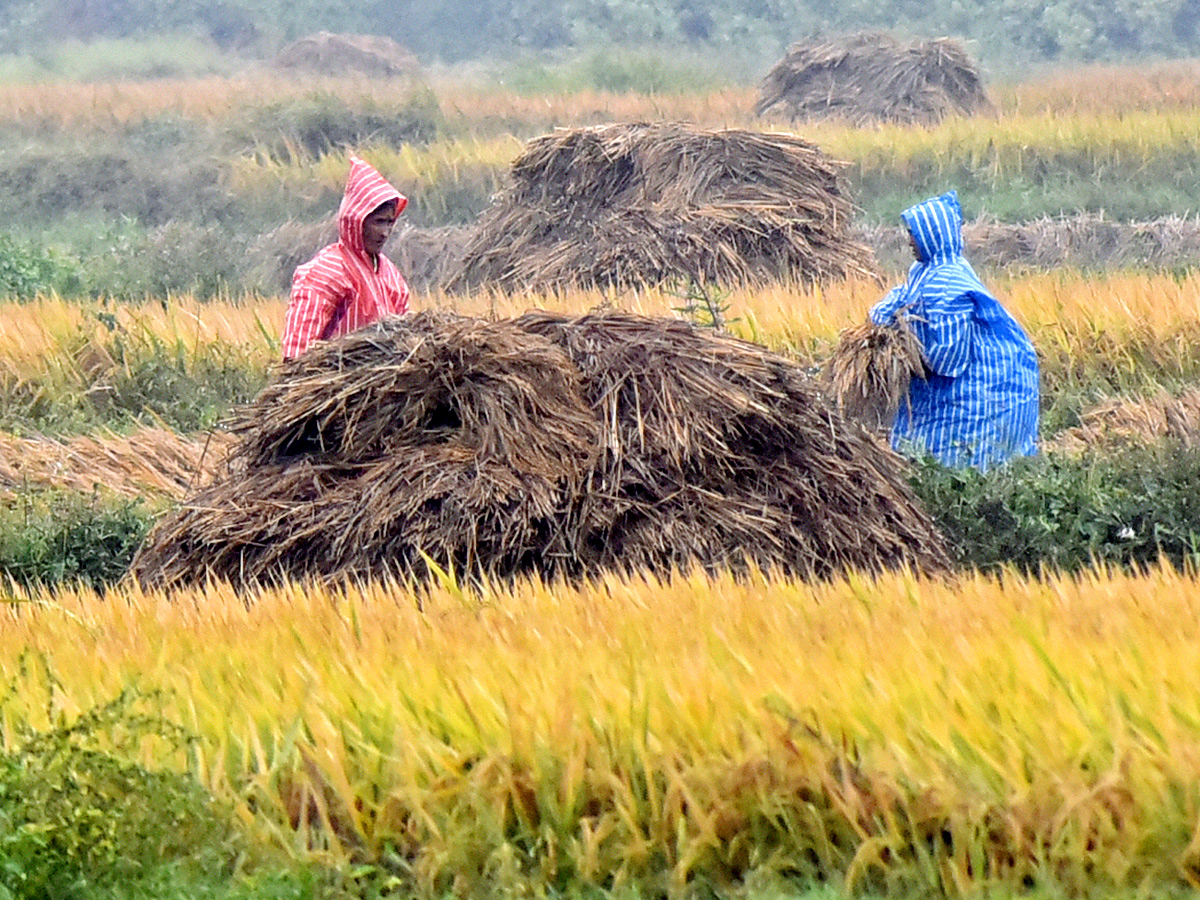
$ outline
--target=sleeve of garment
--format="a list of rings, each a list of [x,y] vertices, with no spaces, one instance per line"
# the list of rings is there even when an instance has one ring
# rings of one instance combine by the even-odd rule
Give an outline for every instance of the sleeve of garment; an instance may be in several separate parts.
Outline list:
[[[928,368],[935,374],[946,377],[958,377],[965,371],[971,360],[974,303],[972,294],[959,292],[947,294],[925,301],[909,322],[921,344]]]
[[[876,325],[885,326],[892,324],[896,314],[904,299],[905,293],[902,287],[894,287],[870,310],[869,315],[870,321]]]
[[[313,341],[321,337],[332,321],[337,308],[336,292],[331,289],[331,285],[309,277],[298,277],[293,284],[290,301],[285,317],[285,323],[282,341],[282,355],[284,359],[291,359],[303,353]]]

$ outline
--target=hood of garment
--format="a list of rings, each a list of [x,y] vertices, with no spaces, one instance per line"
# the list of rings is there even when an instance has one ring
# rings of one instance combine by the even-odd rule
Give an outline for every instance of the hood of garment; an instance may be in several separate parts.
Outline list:
[[[951,190],[943,195],[926,200],[907,209],[901,214],[901,218],[915,240],[922,262],[928,263],[947,260],[962,254],[963,245],[961,208],[955,191]]]
[[[397,202],[397,216],[405,209],[408,199],[395,188],[372,166],[355,155],[350,155],[351,166],[344,194],[337,215],[339,238],[342,243],[360,256],[366,256],[362,228],[366,217],[383,203],[393,200]]]

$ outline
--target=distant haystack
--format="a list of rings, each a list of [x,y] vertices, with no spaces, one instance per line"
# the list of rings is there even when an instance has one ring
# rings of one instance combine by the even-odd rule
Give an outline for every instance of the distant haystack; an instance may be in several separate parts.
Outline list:
[[[1101,213],[1082,213],[1076,215],[1011,223],[978,218],[963,225],[964,252],[974,266],[1045,270],[1068,268],[1095,270],[1188,268],[1200,257],[1200,217],[1173,214],[1152,220],[1133,222],[1112,219]],[[913,260],[907,229],[900,225],[865,224],[855,227],[856,237],[872,248],[882,269],[904,273]]]
[[[414,77],[420,74],[420,64],[413,54],[390,38],[373,35],[339,34],[322,31],[302,38],[283,49],[275,60],[278,67],[289,69],[300,69],[319,74],[334,76],[352,74],[386,78],[399,77]]]
[[[611,571],[662,575],[692,569],[745,572],[750,565],[781,574],[823,579],[853,568],[874,572],[904,567],[927,573],[946,572],[951,562],[943,539],[907,484],[907,464],[889,448],[842,418],[801,366],[764,348],[674,320],[611,312],[574,318],[539,312],[496,322],[424,312],[386,320],[315,348],[282,366],[274,383],[235,417],[227,475],[199,491],[157,524],[132,564],[133,576],[146,586],[173,588],[217,577],[245,587],[292,577],[332,580],[430,576],[429,560],[464,577],[580,579]]]
[[[876,272],[871,252],[848,234],[853,209],[841,178],[842,165],[797,136],[736,130],[706,131],[682,124],[642,123],[566,129],[532,140],[511,167],[509,184],[483,215],[463,255],[461,269],[448,285],[453,290],[494,289],[556,291],[573,288],[635,287],[677,283],[746,285],[778,281],[817,283]]]
[[[952,114],[970,115],[991,107],[979,71],[959,42],[945,38],[905,44],[883,33],[859,33],[839,40],[802,42],[792,45],[785,57],[763,79],[755,109],[757,114],[782,113],[795,122],[837,117],[857,126],[885,122],[933,124]]]
[[[459,270],[465,248],[474,232],[473,225],[448,225],[435,228],[419,228],[409,226],[398,230],[387,247],[386,253],[396,264],[413,290],[423,293],[437,291]]]

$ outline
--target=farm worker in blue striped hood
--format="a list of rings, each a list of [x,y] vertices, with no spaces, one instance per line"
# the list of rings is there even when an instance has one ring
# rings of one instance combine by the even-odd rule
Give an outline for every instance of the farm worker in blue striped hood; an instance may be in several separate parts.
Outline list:
[[[902,316],[922,345],[926,378],[913,378],[910,384],[907,402],[902,403],[890,434],[893,448],[916,455],[931,455],[945,465],[987,468],[1011,457],[1036,453],[1039,407],[1039,371],[1036,353],[1024,330],[985,287],[963,255],[962,211],[954,190],[906,209],[901,217],[908,230],[917,260],[911,267],[906,283],[891,290],[869,313],[873,324],[887,326]]]

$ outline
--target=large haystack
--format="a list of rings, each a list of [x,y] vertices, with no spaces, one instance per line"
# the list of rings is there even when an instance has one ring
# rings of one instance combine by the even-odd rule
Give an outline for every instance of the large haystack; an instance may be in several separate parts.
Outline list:
[[[853,206],[846,196],[839,164],[799,137],[738,130],[707,131],[676,123],[610,125],[563,130],[532,140],[512,165],[508,185],[484,213],[464,253],[460,272],[449,282],[452,290],[492,288],[508,291],[700,283],[726,285],[786,281],[819,282],[875,272],[871,251],[848,235]]]
[[[845,422],[802,368],[763,348],[672,320],[609,313],[570,318],[540,312],[494,323],[441,313],[387,319],[283,365],[275,382],[231,422],[238,439],[226,478],[199,492],[155,528],[133,563],[134,576],[148,586],[180,586],[214,576],[244,585],[292,576],[331,579],[428,575],[423,555],[464,575],[580,579],[608,570],[668,572],[697,566],[743,570],[747,564],[807,577],[825,577],[851,567],[875,571],[905,566],[932,573],[949,567],[942,539],[907,487],[902,460],[859,428]]]
[[[990,107],[980,73],[959,42],[947,38],[903,43],[888,34],[864,32],[829,41],[811,41],[794,44],[762,81],[755,109],[757,114],[782,114],[795,122],[835,117],[858,126],[885,122],[933,124],[952,114],[970,115]]]
[[[343,34],[322,31],[301,38],[284,48],[277,56],[275,62],[281,68],[306,71],[329,76],[358,75],[388,78],[402,77],[411,78],[420,75],[421,67],[415,55],[390,38],[375,35]]]

